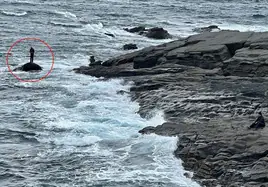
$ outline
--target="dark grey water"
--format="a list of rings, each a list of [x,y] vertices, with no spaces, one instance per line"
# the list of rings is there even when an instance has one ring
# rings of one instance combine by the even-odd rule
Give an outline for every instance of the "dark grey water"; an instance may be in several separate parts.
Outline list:
[[[176,186],[185,187],[198,185],[183,176],[184,171],[179,160],[175,159],[172,153],[176,146],[176,138],[161,137],[152,135],[143,137],[136,132],[147,125],[158,125],[164,121],[160,111],[156,111],[156,117],[150,120],[141,119],[136,113],[139,104],[131,102],[128,96],[115,94],[120,90],[128,90],[131,85],[125,85],[122,80],[111,80],[106,82],[87,76],[75,74],[69,70],[75,67],[88,64],[88,56],[93,55],[102,60],[125,52],[121,50],[123,44],[132,42],[137,43],[140,48],[165,42],[170,40],[152,40],[123,31],[123,27],[129,27],[138,25],[159,26],[166,28],[175,38],[192,34],[193,28],[216,24],[225,29],[266,31],[268,18],[267,1],[214,1],[210,0],[190,1],[168,1],[152,0],[142,1],[136,0],[130,1],[108,0],[72,0],[68,1],[58,0],[51,1],[41,0],[0,0],[0,53],[4,54],[16,40],[25,37],[37,37],[47,42],[53,49],[55,56],[55,67],[51,75],[43,81],[36,83],[23,83],[18,81],[9,73],[5,64],[5,58],[1,56],[0,73],[0,186],[7,187],[28,187],[111,186]],[[36,49],[36,61],[44,67],[44,71],[34,74],[18,72],[15,74],[24,79],[33,79],[44,75],[49,69],[51,65],[51,58],[48,48],[39,42],[31,41],[18,43],[12,50],[13,56],[9,58],[9,64],[13,68],[28,61],[28,51],[31,45]],[[113,33],[115,38],[108,37],[104,33]]]

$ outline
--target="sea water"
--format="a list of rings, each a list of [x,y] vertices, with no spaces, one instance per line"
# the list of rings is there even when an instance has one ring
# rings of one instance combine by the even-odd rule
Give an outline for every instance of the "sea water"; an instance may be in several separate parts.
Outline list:
[[[131,100],[128,94],[117,94],[120,90],[129,91],[132,83],[119,79],[105,80],[83,75],[76,74],[71,70],[82,65],[88,65],[88,57],[93,54],[97,60],[104,60],[125,53],[121,47],[127,43],[136,43],[139,48],[160,44],[171,40],[154,40],[124,31],[122,28],[143,25],[150,27],[164,27],[173,35],[174,39],[191,35],[194,28],[212,25],[216,25],[224,29],[235,29],[243,31],[267,31],[267,1],[254,2],[249,0],[235,1],[223,1],[201,0],[196,1],[176,0],[167,1],[153,0],[142,1],[138,0],[127,1],[113,0],[93,0],[89,1],[77,0],[64,1],[60,0],[49,1],[43,0],[0,0],[0,51],[2,55],[0,67],[0,186],[7,187],[84,187],[88,186],[127,187],[139,186],[144,187],[154,186],[173,187],[195,187],[200,185],[183,175],[184,171],[181,160],[174,157],[173,153],[176,148],[177,137],[165,137],[154,135],[140,135],[138,131],[147,126],[161,125],[164,121],[163,112],[157,111],[152,119],[147,120],[140,117],[137,113],[139,105]],[[50,75],[41,81],[35,83],[18,81],[7,69],[5,54],[14,42],[26,37],[37,38],[46,42],[52,49],[55,57],[52,71]],[[12,49],[8,61],[11,70],[29,61],[29,50],[31,46],[35,48],[35,62],[43,66],[43,71],[31,74],[24,72],[13,72],[16,76],[24,80],[35,80],[45,75],[52,67],[52,55],[48,47],[38,40],[30,39],[17,43]],[[115,38],[105,35],[106,33],[114,34]]]

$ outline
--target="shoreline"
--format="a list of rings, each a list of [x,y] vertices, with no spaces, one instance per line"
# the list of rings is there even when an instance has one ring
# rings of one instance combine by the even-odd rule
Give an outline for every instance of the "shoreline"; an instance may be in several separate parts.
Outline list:
[[[218,185],[225,186],[255,186],[268,185],[268,132],[267,127],[261,130],[253,131],[246,128],[255,120],[257,112],[262,111],[265,117],[268,111],[267,93],[268,85],[263,77],[268,76],[268,32],[263,33],[227,31],[207,32],[157,46],[153,46],[108,60],[99,66],[84,66],[74,69],[74,72],[98,77],[113,78],[121,77],[126,80],[135,81],[130,91],[131,98],[140,104],[139,114],[145,118],[150,116],[151,111],[159,109],[164,111],[166,123],[155,127],[146,127],[139,132],[144,133],[153,133],[165,136],[178,136],[177,150],[173,154],[182,160],[184,169],[194,173],[193,179],[203,186],[214,187]]]

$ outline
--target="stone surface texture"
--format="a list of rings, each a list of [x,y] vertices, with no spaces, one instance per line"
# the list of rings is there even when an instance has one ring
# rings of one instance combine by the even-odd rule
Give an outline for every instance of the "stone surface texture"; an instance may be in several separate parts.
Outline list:
[[[268,127],[257,130],[250,130],[246,128],[256,119],[260,110],[263,114],[265,119],[268,115],[268,33],[239,32],[235,31],[221,31],[219,32],[206,32],[168,43],[147,48],[107,60],[101,66],[91,67],[84,66],[74,69],[75,72],[98,77],[113,78],[121,77],[128,81],[132,81],[133,85],[130,90],[131,98],[141,104],[138,113],[145,118],[149,118],[154,115],[154,111],[159,110],[164,112],[166,123],[153,127],[148,127],[141,129],[140,134],[154,133],[165,136],[178,136],[179,140],[175,155],[183,160],[183,165],[187,170],[195,172],[193,178],[203,186],[212,187],[221,186],[232,187],[253,187],[268,186]]]

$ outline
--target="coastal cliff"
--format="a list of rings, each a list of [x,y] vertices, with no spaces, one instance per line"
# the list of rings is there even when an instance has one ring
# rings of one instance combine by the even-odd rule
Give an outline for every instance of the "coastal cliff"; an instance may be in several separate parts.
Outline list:
[[[184,161],[183,166],[188,170],[194,172],[194,179],[204,186],[213,187],[218,185],[225,186],[268,186],[268,128],[257,130],[250,130],[246,128],[256,119],[258,111],[262,111],[265,118],[268,114],[268,84],[267,80],[268,70],[268,33],[241,32],[235,31],[222,31],[220,32],[207,32],[157,46],[153,46],[108,60],[97,66],[84,66],[74,69],[75,72],[92,76],[110,78],[122,77],[126,80],[135,82],[130,91],[132,98],[140,104],[139,114],[143,117],[149,118],[155,109],[164,111],[166,122],[160,126],[141,129],[140,133],[154,133],[166,136],[179,136],[178,147],[174,154]]]

